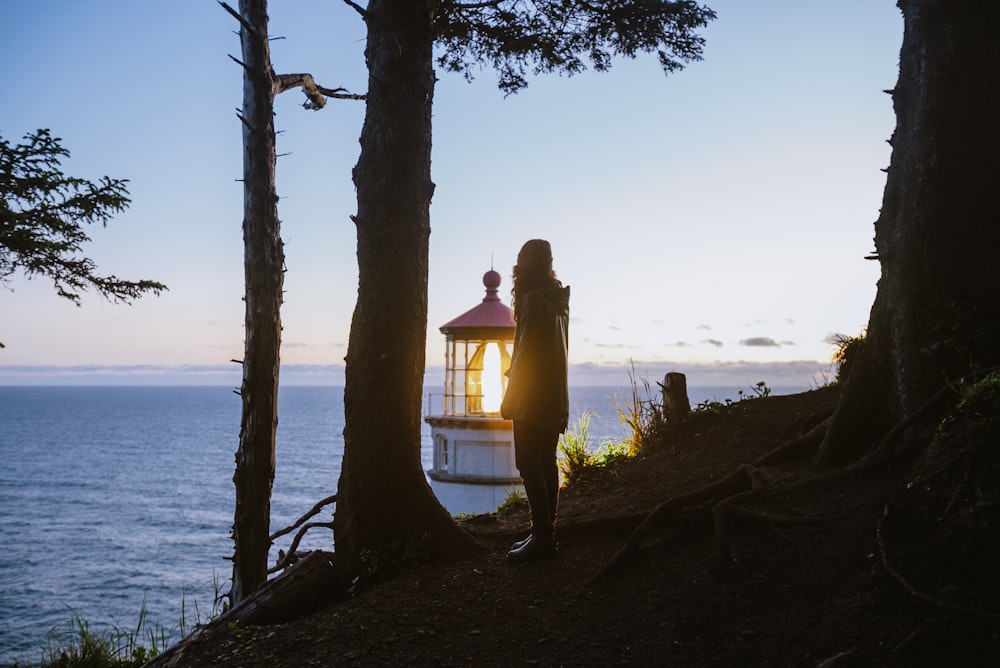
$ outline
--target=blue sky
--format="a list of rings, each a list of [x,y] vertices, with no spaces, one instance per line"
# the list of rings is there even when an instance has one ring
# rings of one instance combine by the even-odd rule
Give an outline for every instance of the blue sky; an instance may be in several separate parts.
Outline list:
[[[436,328],[482,299],[482,275],[492,263],[505,277],[500,294],[509,297],[509,271],[521,242],[534,236],[551,240],[558,276],[572,286],[571,357],[574,381],[622,385],[632,364],[638,376],[659,379],[666,371],[686,372],[691,385],[809,385],[821,381],[834,348],[825,341],[831,333],[858,334],[866,324],[878,276],[877,263],[866,261],[882,196],[894,118],[887,90],[895,84],[902,24],[893,0],[721,0],[709,3],[719,17],[706,31],[705,59],[665,78],[653,56],[617,62],[611,72],[534,78],[524,92],[504,99],[488,70],[471,82],[440,72],[435,96],[428,366],[443,364],[443,338]],[[87,293],[80,308],[56,296],[47,280],[14,278],[0,294],[0,384],[39,382],[238,382],[243,345],[241,137],[235,110],[241,103],[241,71],[226,55],[240,53],[235,22],[212,0],[0,1],[0,71],[4,85],[0,132],[9,141],[48,127],[73,154],[63,167],[74,176],[128,178],[133,205],[104,229],[93,228],[87,253],[105,274],[163,281],[171,291],[122,307]],[[302,95],[290,90],[277,99],[278,185],[286,251],[283,363],[284,382],[338,382],[356,294],[355,195],[350,173],[358,157],[363,103],[334,101],[319,113],[301,109]],[[271,2],[272,59],[277,73],[311,72],[322,85],[364,92],[364,28],[353,10],[332,0]]]

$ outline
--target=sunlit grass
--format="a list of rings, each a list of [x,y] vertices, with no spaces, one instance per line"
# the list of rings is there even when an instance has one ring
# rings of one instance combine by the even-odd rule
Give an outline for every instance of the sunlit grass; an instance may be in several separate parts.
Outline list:
[[[503,516],[521,509],[528,509],[527,497],[523,491],[517,488],[512,488],[508,493],[504,500],[498,507],[496,511],[498,515]]]
[[[629,438],[617,441],[609,438],[603,439],[597,448],[593,448],[593,440],[589,433],[590,423],[593,413],[585,413],[559,438],[559,467],[564,479],[568,484],[583,469],[604,466],[631,456],[633,449],[633,441]]]

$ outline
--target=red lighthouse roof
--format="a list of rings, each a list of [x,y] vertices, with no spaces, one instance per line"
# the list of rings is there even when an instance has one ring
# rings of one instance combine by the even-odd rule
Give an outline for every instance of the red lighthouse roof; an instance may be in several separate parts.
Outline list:
[[[449,336],[455,335],[460,338],[496,337],[505,338],[512,338],[515,327],[512,310],[500,301],[498,294],[498,288],[501,283],[501,275],[492,269],[485,273],[482,280],[486,290],[486,294],[481,303],[440,327],[440,331]]]

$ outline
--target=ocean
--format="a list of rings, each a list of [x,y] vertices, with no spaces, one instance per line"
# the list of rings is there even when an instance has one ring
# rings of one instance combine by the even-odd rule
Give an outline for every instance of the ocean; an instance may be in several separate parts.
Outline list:
[[[231,574],[231,527],[235,494],[232,480],[241,413],[240,399],[230,387],[0,386],[0,524],[4,545],[0,553],[0,664],[38,660],[53,641],[50,633],[72,629],[74,615],[87,622],[92,631],[134,628],[144,604],[148,622],[173,633],[170,642],[179,641],[182,616],[190,626],[211,616],[216,591],[227,593]],[[271,531],[290,525],[318,501],[336,491],[343,445],[342,387],[281,387]],[[595,445],[605,438],[623,438],[614,398],[625,390],[609,387],[571,388],[571,425],[584,413],[592,414],[589,430]],[[736,398],[737,388],[688,388],[692,404],[709,399]],[[331,548],[332,538],[327,530],[317,529],[308,533],[300,549]],[[430,430],[425,423],[422,453],[424,470],[431,468]],[[273,565],[278,546],[286,549],[291,535],[279,540],[268,561]],[[330,519],[332,507],[319,517]]]

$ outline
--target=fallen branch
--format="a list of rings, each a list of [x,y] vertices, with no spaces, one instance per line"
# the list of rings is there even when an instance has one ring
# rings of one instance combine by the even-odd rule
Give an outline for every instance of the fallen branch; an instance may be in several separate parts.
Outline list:
[[[304,524],[294,538],[288,551],[283,553],[279,550],[279,558],[275,566],[267,570],[268,575],[272,574],[289,566],[299,560],[296,551],[302,538],[309,529],[319,527],[324,527],[333,530],[334,526],[333,522],[313,522]]]
[[[282,623],[306,613],[323,603],[348,591],[349,583],[336,568],[334,553],[313,550],[279,576],[267,582],[232,608],[207,624],[199,627],[185,638],[146,664],[146,668],[170,668],[192,665],[184,655],[193,645],[225,629],[243,625],[268,625]]]
[[[335,502],[338,496],[335,494],[325,498],[317,503],[306,513],[302,516],[293,524],[270,535],[269,540],[273,543],[274,540],[295,530],[309,519],[317,514],[325,506]]]

